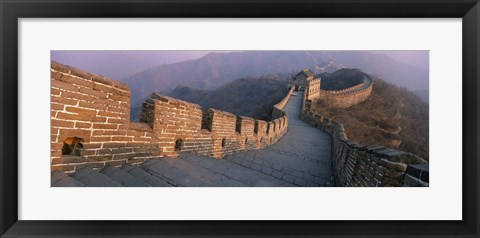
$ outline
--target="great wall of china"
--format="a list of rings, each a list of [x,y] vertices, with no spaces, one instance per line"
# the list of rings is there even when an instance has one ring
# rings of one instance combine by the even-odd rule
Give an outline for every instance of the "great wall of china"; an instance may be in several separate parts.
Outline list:
[[[372,79],[365,75],[362,83],[355,85],[351,87],[339,90],[324,90],[320,88],[321,83],[321,79],[317,77],[308,69],[304,69],[294,77],[288,82],[289,87],[296,87],[297,90],[304,90],[307,94],[307,98],[310,100],[314,99],[318,99],[325,103],[334,107],[340,107],[345,108],[359,103],[366,100],[370,95],[372,91],[373,84]]]
[[[316,114],[310,110],[311,101],[317,99],[324,99],[326,91],[320,90],[320,94],[316,93],[310,94],[312,85],[315,89],[320,86],[315,82],[310,85],[308,81],[306,84],[300,119],[315,127],[323,130],[330,134],[332,139],[332,162],[336,186],[366,186],[370,187],[383,186],[410,186],[419,187],[429,186],[429,181],[428,162],[417,156],[407,152],[394,150],[390,148],[361,145],[349,140],[346,135],[343,125],[339,122],[320,115]],[[339,92],[329,92],[326,97],[344,107],[354,105],[367,99],[372,90],[372,80],[365,78],[364,83],[360,84]],[[340,102],[342,99],[347,99],[346,102]]]
[[[345,107],[364,101],[370,95],[372,88],[371,80],[344,90],[333,92],[326,92],[320,89],[321,79],[312,78],[294,86],[289,82],[290,88],[285,98],[274,106],[272,115],[274,120],[268,122],[240,116],[210,108],[205,110],[198,105],[154,93],[143,103],[140,122],[130,122],[130,89],[124,84],[117,81],[54,62],[51,62],[51,170],[72,173],[86,167],[100,169],[106,166],[119,166],[127,164],[140,164],[153,158],[164,157],[176,157],[185,152],[208,157],[220,158],[241,151],[262,149],[274,144],[287,133],[289,117],[298,117],[298,115],[289,115],[283,110],[295,88],[299,86],[304,95],[301,107],[300,119],[330,134],[332,142],[331,150],[332,166],[336,186],[428,186],[428,165],[426,161],[410,153],[378,147],[361,146],[351,141],[345,136],[343,124],[310,112],[311,101],[320,98],[329,100],[336,105]],[[70,138],[82,138],[82,155],[67,155],[63,153],[64,142]]]
[[[213,109],[204,110],[198,105],[156,94],[143,103],[140,122],[130,122],[130,89],[125,85],[117,81],[54,62],[51,63],[51,171],[59,170],[67,172],[73,172],[86,166],[101,168],[107,165],[116,165],[141,163],[150,158],[167,156],[175,157],[181,152],[188,152],[211,157],[219,158],[237,151],[263,148],[274,143],[287,132],[288,116],[282,110],[293,88],[282,101],[274,106],[275,119],[271,121],[256,120]],[[62,155],[62,149],[66,140],[73,137],[81,138],[83,149],[81,156]]]

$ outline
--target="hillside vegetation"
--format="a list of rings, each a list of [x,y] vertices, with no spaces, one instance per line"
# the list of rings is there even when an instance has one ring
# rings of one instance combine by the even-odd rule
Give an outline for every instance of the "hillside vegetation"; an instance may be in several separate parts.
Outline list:
[[[286,81],[274,76],[263,76],[254,78],[241,78],[229,83],[214,90],[209,91],[205,90],[198,90],[183,86],[179,86],[169,93],[169,96],[198,104],[204,108],[214,108],[232,113],[238,115],[246,116],[258,119],[269,120],[272,112],[273,105],[281,101],[287,92]]]
[[[398,87],[374,77],[373,80],[373,87],[371,95],[367,100],[363,102],[348,108],[337,108],[331,107],[320,100],[312,103],[312,109],[319,114],[341,122],[344,126],[349,139],[360,144],[369,145],[378,145],[405,151],[415,154],[427,160],[429,159],[429,109],[428,104],[421,100],[418,96],[404,88]]]
[[[347,88],[352,87],[359,84],[363,82],[364,78],[364,73],[357,69],[341,69],[331,73],[323,73],[318,76],[321,77],[321,89],[326,90],[338,90]]]

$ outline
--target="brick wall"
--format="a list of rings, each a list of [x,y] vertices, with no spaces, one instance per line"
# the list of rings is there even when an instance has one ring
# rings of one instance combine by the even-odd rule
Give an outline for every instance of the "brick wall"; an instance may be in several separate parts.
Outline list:
[[[300,118],[311,125],[321,129],[330,134],[333,142],[332,151],[332,160],[334,172],[335,182],[337,186],[367,186],[371,187],[384,186],[429,186],[428,171],[428,162],[411,153],[380,147],[375,147],[360,145],[349,140],[345,134],[344,126],[338,122],[314,113],[309,110],[308,105],[309,100],[305,97],[303,101],[303,106]]]
[[[320,95],[321,90],[320,87],[321,83],[321,79],[320,78],[316,78],[310,81],[309,81],[307,85],[308,89],[305,89],[305,92],[307,96],[307,99],[311,99],[318,98]]]
[[[340,90],[331,90],[333,91],[320,90],[318,97],[323,102],[334,107],[338,107],[345,108],[357,104],[366,100],[371,94],[373,84],[371,79],[365,77],[365,82],[359,84],[352,87]],[[307,98],[311,100],[311,97]],[[366,87],[362,89],[362,87]]]
[[[364,89],[356,91],[343,93],[333,93],[329,91],[327,91],[321,90],[319,99],[323,102],[335,107],[339,107],[344,108],[352,106],[364,101],[370,96],[372,89],[372,85],[370,85],[370,86]]]
[[[282,110],[289,98],[292,89],[280,103],[275,105],[273,116],[275,120],[268,122],[245,117],[241,117],[225,112],[213,109],[203,109],[198,105],[154,93],[151,97],[142,104],[140,122],[130,122],[130,90],[128,86],[117,81],[54,62],[51,62],[51,169],[72,172],[86,166],[101,168],[107,164],[116,165],[141,163],[150,158],[166,156],[174,157],[183,152],[187,152],[220,158],[239,150],[264,148],[277,140],[286,133],[288,125],[288,116]],[[83,149],[81,156],[61,154],[65,139],[73,137],[83,138]]]

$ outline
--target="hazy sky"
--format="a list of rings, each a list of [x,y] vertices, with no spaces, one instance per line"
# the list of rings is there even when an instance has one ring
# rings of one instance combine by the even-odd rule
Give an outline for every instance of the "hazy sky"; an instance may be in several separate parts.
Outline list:
[[[429,67],[429,51],[407,50],[403,50],[401,51],[397,50],[394,50],[390,51],[372,51],[370,52],[384,54],[400,62],[428,71]]]
[[[134,74],[159,65],[179,62],[192,59],[198,59],[211,52],[227,52],[225,51],[191,51],[187,50],[183,51],[138,51],[134,50],[126,51],[121,50],[117,51],[87,50],[75,50],[71,51],[51,51],[51,59],[58,62],[76,67],[91,72],[104,75],[115,79],[122,80]],[[428,59],[429,55],[429,51],[369,51],[369,52],[386,55],[395,59],[400,62],[428,71],[429,63]]]
[[[179,62],[191,59],[197,59],[211,52],[212,51],[136,51],[138,50],[126,51],[121,50],[115,51],[91,50],[74,50],[72,51],[51,51],[51,60],[76,67],[95,73],[100,74],[116,79],[124,79],[136,73],[159,65]]]

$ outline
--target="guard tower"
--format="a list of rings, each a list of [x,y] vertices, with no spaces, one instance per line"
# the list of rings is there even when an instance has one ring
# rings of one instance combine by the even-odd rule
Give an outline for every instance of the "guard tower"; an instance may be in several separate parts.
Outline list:
[[[314,74],[309,68],[305,68],[289,80],[288,85],[289,88],[293,86],[295,86],[295,91],[304,91],[307,86],[309,86],[311,81],[320,81],[320,77],[315,78]]]

